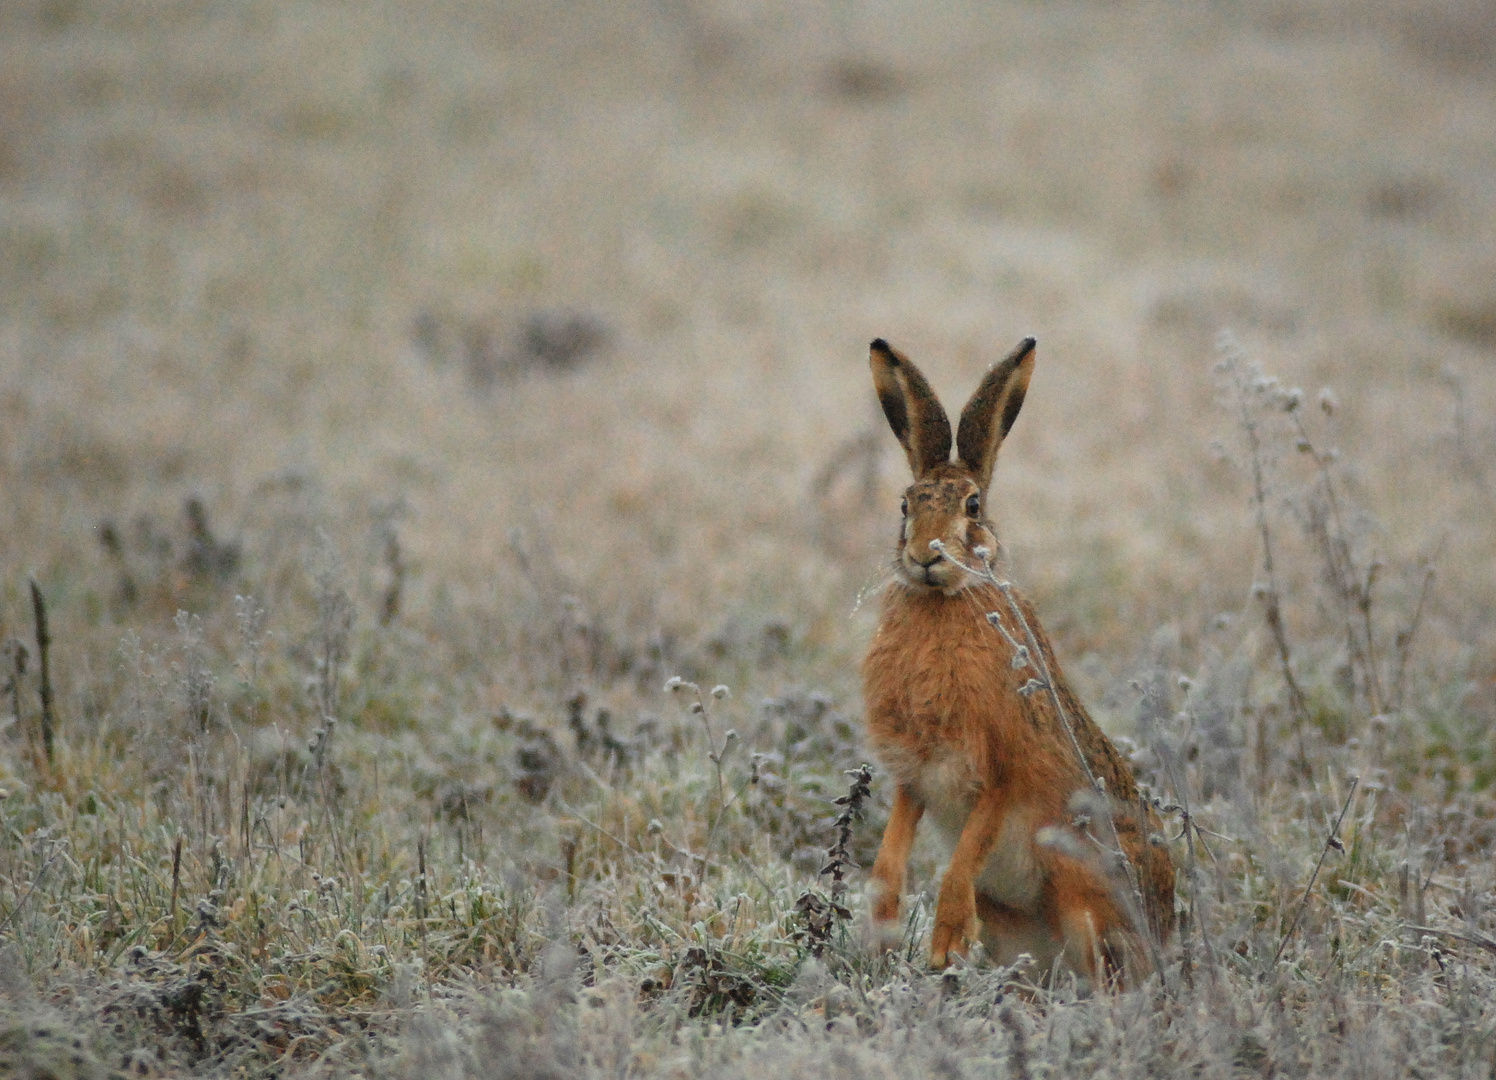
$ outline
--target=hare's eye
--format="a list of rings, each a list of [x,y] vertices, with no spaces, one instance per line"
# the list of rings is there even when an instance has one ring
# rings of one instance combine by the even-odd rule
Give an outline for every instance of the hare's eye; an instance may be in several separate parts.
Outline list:
[[[978,495],[972,494],[966,501],[966,513],[973,518],[978,518],[980,514],[980,499]]]
[[[908,502],[907,498],[901,499],[901,512],[903,516],[907,517],[908,513]]]

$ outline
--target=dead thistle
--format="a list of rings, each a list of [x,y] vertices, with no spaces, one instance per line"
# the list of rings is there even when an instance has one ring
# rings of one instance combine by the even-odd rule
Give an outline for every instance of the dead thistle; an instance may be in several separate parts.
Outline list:
[[[847,794],[834,801],[842,809],[833,823],[837,833],[836,841],[827,851],[829,859],[819,872],[819,876],[830,875],[832,880],[829,897],[815,889],[806,890],[796,901],[795,909],[804,921],[804,927],[795,931],[795,940],[804,942],[812,956],[820,958],[829,944],[838,925],[844,926],[853,917],[843,902],[847,886],[845,878],[846,870],[857,866],[848,849],[852,836],[854,823],[864,819],[864,802],[871,794],[870,786],[873,773],[871,765],[864,763],[858,769],[847,771],[846,775],[853,778]]]

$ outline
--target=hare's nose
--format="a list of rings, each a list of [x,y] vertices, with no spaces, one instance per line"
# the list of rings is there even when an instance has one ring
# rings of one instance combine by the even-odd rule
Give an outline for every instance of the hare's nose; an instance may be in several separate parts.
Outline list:
[[[916,555],[914,560],[919,567],[924,568],[928,568],[941,561],[944,557],[943,553],[936,551],[931,551],[926,558],[922,558]]]

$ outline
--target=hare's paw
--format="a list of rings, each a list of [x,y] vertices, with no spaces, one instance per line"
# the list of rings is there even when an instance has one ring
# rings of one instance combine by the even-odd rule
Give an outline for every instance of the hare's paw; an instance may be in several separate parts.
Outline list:
[[[948,870],[937,901],[932,940],[932,968],[943,969],[955,958],[965,956],[973,942],[978,940],[981,925],[976,913],[975,891],[969,878],[952,870]]]
[[[896,952],[903,946],[904,936],[902,923],[897,920],[875,920],[872,924],[872,936],[874,948],[880,953]]]
[[[900,893],[898,888],[875,878],[872,883],[872,894],[871,915],[875,924],[892,924],[896,929],[900,919]]]
[[[932,937],[931,967],[936,970],[943,970],[956,958],[965,957],[973,944],[978,940],[980,925],[973,911],[949,913],[954,917],[948,918],[946,911],[937,911],[937,918]]]
[[[883,882],[873,881],[871,915],[874,944],[880,952],[894,951],[902,944],[903,932],[899,891]]]

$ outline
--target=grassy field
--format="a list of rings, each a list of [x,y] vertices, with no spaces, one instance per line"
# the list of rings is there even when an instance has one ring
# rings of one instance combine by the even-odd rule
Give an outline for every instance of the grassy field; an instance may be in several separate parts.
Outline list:
[[[1486,0],[910,4],[333,2],[329,0],[14,0],[0,17],[0,1076],[492,1077],[1231,1076],[1496,1076],[1496,144],[1496,9]],[[873,625],[907,471],[871,394],[866,342],[882,335],[915,358],[952,406],[1025,334],[1039,338],[1038,373],[998,468],[994,505],[1014,576],[1036,600],[1073,684],[1171,812],[1183,920],[1158,977],[1131,993],[1086,995],[1022,969],[923,970],[941,850],[920,840],[906,949],[887,957],[867,949],[862,869],[820,876],[862,744],[857,666]],[[877,772],[845,858],[870,866],[891,793]]]

